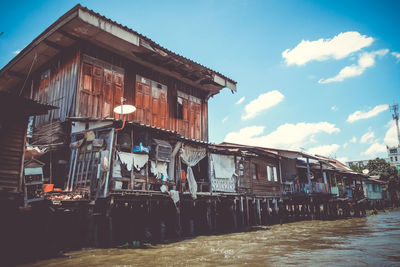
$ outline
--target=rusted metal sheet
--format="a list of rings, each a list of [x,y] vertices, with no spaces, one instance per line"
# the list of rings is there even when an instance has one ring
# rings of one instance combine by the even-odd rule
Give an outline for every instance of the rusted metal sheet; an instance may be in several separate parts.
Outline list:
[[[34,86],[32,94],[32,98],[41,102],[50,104],[59,107],[59,109],[53,110],[46,115],[37,116],[35,120],[35,127],[51,120],[56,120],[65,121],[66,118],[70,116],[74,116],[75,98],[78,75],[79,61],[79,54],[75,52],[68,52],[57,58],[43,71],[37,73],[34,79]]]

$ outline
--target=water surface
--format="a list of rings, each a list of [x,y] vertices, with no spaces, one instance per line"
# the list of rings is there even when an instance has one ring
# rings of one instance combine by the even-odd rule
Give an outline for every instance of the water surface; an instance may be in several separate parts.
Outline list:
[[[260,227],[257,231],[214,236],[203,236],[175,243],[155,246],[145,249],[95,249],[66,253],[64,257],[46,260],[35,263],[34,266],[53,266],[57,267],[70,266],[241,266],[245,265],[254,266],[277,266],[286,265],[321,266],[400,266],[400,211],[394,211],[367,217],[333,221],[309,221],[264,227]]]

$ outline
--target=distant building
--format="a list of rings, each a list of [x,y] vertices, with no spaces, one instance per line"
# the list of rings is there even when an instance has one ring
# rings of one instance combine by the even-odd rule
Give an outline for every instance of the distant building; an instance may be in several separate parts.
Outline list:
[[[399,171],[400,169],[400,145],[396,146],[398,147],[389,147],[387,146],[388,159],[389,159],[388,161],[391,165],[396,167]]]

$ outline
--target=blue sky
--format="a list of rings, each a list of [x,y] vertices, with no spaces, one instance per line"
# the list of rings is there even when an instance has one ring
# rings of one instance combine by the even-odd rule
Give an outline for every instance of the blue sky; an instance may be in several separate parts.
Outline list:
[[[226,141],[281,148],[298,149],[346,160],[366,159],[386,156],[385,144],[397,145],[388,105],[400,101],[400,26],[400,1],[222,1],[120,1],[109,1],[82,1],[81,4],[145,35],[171,50],[220,72],[238,82],[238,91],[233,95],[227,88],[210,100],[209,109],[210,141],[216,143]],[[0,38],[0,65],[4,66],[12,57],[59,17],[79,2],[69,1],[9,1],[4,3],[0,12],[0,32],[5,32]]]

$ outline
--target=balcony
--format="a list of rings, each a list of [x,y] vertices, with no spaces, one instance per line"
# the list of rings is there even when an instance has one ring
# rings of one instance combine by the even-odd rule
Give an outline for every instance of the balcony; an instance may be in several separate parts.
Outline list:
[[[304,183],[299,184],[291,182],[287,182],[283,184],[283,194],[289,195],[290,194],[300,194],[321,193],[329,193],[328,189],[327,191],[327,186],[323,183],[312,182],[311,185],[307,184],[302,184]]]

